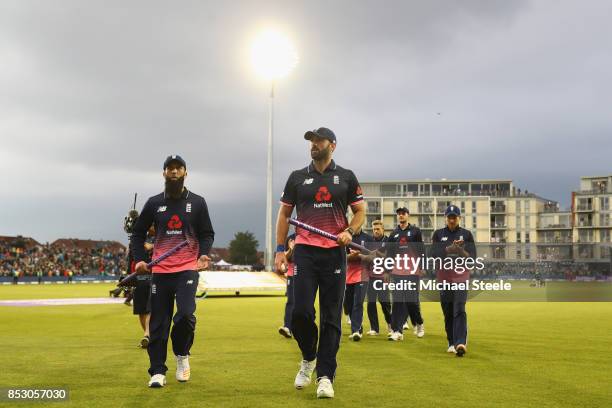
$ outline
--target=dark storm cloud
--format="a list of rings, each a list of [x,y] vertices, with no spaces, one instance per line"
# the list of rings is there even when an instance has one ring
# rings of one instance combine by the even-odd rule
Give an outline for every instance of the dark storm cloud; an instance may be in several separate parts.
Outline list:
[[[275,148],[275,196],[279,192],[290,169],[305,165],[308,157],[303,131],[323,125],[333,128],[339,137],[337,159],[364,180],[419,178],[513,178],[521,188],[567,203],[580,175],[609,173],[611,78],[612,59],[604,40],[610,36],[608,3],[498,1],[298,2],[169,2],[4,2],[0,6],[0,123],[0,167],[10,180],[0,194],[3,211],[0,234],[27,234],[47,241],[62,236],[123,239],[120,223],[135,190],[143,198],[162,189],[161,164],[167,154],[178,152],[188,160],[188,186],[207,197],[221,246],[239,229],[253,230],[263,243],[267,109],[267,85],[253,77],[248,64],[248,42],[257,30],[270,24],[287,31],[297,45],[301,61],[290,77],[279,82],[277,90]]]

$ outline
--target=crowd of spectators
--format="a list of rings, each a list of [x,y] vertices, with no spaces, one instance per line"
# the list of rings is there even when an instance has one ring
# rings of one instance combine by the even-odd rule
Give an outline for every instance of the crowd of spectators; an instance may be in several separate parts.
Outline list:
[[[39,244],[18,237],[12,240],[0,240],[0,276],[70,276],[99,274],[104,275],[119,275],[121,271],[126,269],[127,257],[125,247],[117,242],[107,241],[59,240],[51,244]]]

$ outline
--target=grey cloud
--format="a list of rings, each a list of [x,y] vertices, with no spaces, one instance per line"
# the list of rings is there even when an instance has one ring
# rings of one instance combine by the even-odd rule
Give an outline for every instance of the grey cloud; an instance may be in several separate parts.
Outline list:
[[[26,233],[45,240],[63,236],[125,238],[119,225],[135,190],[142,196],[161,190],[160,165],[167,153],[180,153],[189,161],[189,186],[207,197],[221,246],[239,229],[251,229],[263,243],[267,109],[267,86],[251,75],[246,58],[246,46],[255,29],[274,22],[290,32],[297,45],[301,62],[291,76],[278,84],[276,98],[275,161],[275,197],[279,193],[290,170],[308,163],[307,143],[302,140],[303,131],[325,124],[339,135],[338,162],[355,170],[361,180],[415,178],[512,178],[522,187],[567,204],[580,175],[609,172],[612,57],[603,42],[612,33],[607,18],[612,10],[608,2],[524,1],[254,2],[144,2],[17,1],[0,4],[0,136],[2,143],[0,170],[23,180],[1,191],[2,209],[16,216],[0,219],[0,233]]]

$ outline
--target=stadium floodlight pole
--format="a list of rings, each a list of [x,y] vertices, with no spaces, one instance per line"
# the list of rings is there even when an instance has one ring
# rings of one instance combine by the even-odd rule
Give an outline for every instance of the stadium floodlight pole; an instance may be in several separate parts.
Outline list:
[[[266,212],[265,263],[266,269],[272,272],[274,256],[272,216],[273,204],[272,197],[273,191],[273,147],[274,125],[274,101],[276,81],[281,78],[287,76],[297,63],[298,59],[296,51],[289,39],[277,31],[268,30],[261,33],[252,44],[251,55],[252,63],[257,73],[270,82],[268,131],[267,150],[267,173],[266,196]]]
[[[273,140],[274,118],[274,94],[275,82],[273,79],[270,84],[269,107],[269,118],[268,139],[267,144],[268,148],[267,155],[267,178],[266,201],[266,212],[265,257],[264,255],[266,270],[273,271],[272,264],[274,258],[273,249],[272,217],[273,213],[273,204],[272,200],[273,192]]]

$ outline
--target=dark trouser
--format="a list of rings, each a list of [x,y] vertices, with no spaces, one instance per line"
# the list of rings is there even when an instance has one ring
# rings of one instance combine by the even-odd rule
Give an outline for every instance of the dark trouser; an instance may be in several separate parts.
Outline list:
[[[284,326],[290,330],[291,330],[291,317],[294,305],[294,301],[293,286],[292,282],[293,278],[292,276],[287,276],[287,281],[286,294],[287,298],[285,307],[284,318]]]
[[[410,319],[411,323],[413,326],[423,324],[424,322],[421,314],[420,301],[416,302],[411,302],[407,303],[408,314]]]
[[[344,312],[344,314],[351,318],[351,312],[353,309],[353,299],[355,296],[355,289],[354,284],[347,284],[345,289],[344,290],[344,300],[342,303],[342,308]]]
[[[172,340],[172,347],[174,354],[184,356],[188,355],[194,339],[194,333],[196,322],[194,314],[196,308],[195,297],[199,276],[196,271],[183,271],[176,273],[156,273],[152,274],[151,294],[150,339],[148,350],[150,362],[149,374],[152,376],[156,374],[165,374],[167,370],[166,362],[167,354],[167,346],[169,334]],[[176,297],[177,312],[172,317]],[[171,321],[173,326],[170,334]]]
[[[448,345],[452,345],[456,346],[460,344],[466,344],[467,340],[467,317],[465,309],[467,298],[467,290],[457,290],[455,291],[441,291],[440,294],[441,306],[443,311],[445,323],[445,330],[447,335]]]
[[[337,365],[336,360],[341,334],[341,326],[342,308],[346,275],[346,250],[342,248],[323,248],[299,244],[295,246],[294,255],[295,266],[293,279],[294,291],[294,306],[292,316],[292,332],[300,348],[304,360],[311,361],[317,359],[316,365],[317,377],[326,376],[333,381]],[[315,310],[314,303],[317,293],[319,289],[320,333],[315,322]]]
[[[374,285],[375,280],[371,279],[367,291],[367,297],[368,301],[367,308],[367,312],[371,330],[379,332],[379,323],[377,311],[376,300],[380,302],[384,317],[387,324],[391,324],[391,304],[389,300],[389,294],[387,290],[375,290]],[[379,279],[381,287],[381,289],[383,280]]]
[[[367,292],[368,282],[358,282],[360,283],[348,284],[346,285],[345,296],[345,304],[348,308],[351,321],[351,332],[353,333],[357,332],[362,333],[363,313],[363,303]]]
[[[415,286],[415,290],[394,290],[392,300],[392,315],[391,320],[392,330],[401,333],[403,332],[403,326],[409,315],[413,324],[423,324],[423,320],[420,312],[419,289],[419,280],[418,276],[410,275],[391,275],[391,282],[398,284],[406,282],[413,282]]]

